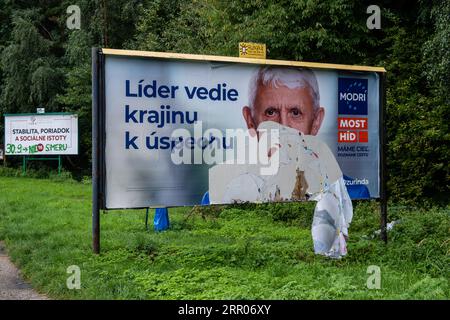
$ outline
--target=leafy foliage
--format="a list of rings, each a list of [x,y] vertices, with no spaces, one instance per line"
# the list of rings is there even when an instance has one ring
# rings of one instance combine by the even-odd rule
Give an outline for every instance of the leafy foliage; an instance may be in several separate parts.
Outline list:
[[[1,61],[2,69],[4,76],[4,84],[1,97],[1,101],[3,108],[6,112],[25,112],[29,111],[29,105],[37,106],[46,105],[50,111],[55,108],[54,99],[55,94],[61,89],[57,84],[62,76],[60,71],[57,67],[56,60],[51,51],[53,45],[52,41],[43,37],[40,33],[36,25],[36,21],[39,17],[39,10],[27,10],[16,14],[12,17],[12,25],[13,25],[10,44],[3,50]]]

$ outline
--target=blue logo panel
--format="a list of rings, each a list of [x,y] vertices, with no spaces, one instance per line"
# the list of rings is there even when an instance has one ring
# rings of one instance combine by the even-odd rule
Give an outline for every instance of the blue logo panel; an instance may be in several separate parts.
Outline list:
[[[348,78],[338,78],[338,114],[357,115],[368,115],[368,79]]]

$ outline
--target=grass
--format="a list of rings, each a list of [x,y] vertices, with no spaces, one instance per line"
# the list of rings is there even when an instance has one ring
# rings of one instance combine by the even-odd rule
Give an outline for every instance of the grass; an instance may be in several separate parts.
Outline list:
[[[101,236],[102,254],[94,255],[91,250],[91,188],[89,181],[77,182],[70,179],[42,179],[0,176],[0,240],[4,240],[13,260],[21,269],[26,279],[40,292],[57,299],[450,299],[449,274],[450,208],[434,208],[426,210],[390,207],[390,219],[402,219],[389,235],[390,241],[387,246],[372,236],[379,224],[376,202],[360,202],[355,207],[354,221],[350,229],[349,255],[341,260],[330,260],[313,254],[310,226],[314,204],[256,205],[216,208],[204,208],[189,216],[190,208],[170,208],[171,229],[164,232],[146,231],[144,225],[145,210],[109,211],[101,214]],[[67,268],[75,264],[81,268],[81,290],[69,290],[66,285]],[[381,267],[381,290],[367,289],[367,269],[371,264]]]

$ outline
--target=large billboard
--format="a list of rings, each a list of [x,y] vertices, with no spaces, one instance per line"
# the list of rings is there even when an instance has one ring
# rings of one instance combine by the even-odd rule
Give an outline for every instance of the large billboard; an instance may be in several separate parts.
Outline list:
[[[380,75],[384,72],[383,68],[328,65],[283,61],[150,53],[104,49],[101,65],[100,109],[101,127],[101,184],[104,195],[102,207],[109,209],[191,205],[199,204],[206,197],[213,203],[284,201],[306,200],[341,176],[351,199],[380,198]]]
[[[73,155],[78,154],[78,118],[76,114],[62,113],[51,113],[47,114],[5,114],[5,155]]]

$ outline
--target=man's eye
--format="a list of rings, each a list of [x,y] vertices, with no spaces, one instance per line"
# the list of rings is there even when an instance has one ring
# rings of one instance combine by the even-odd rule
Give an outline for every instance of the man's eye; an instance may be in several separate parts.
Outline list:
[[[292,115],[292,116],[297,117],[301,116],[301,111],[297,108],[292,108],[290,111]]]
[[[271,117],[276,115],[277,111],[275,108],[270,108],[265,111],[265,115]]]

